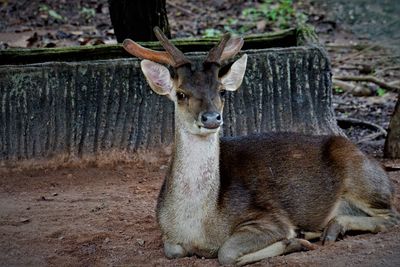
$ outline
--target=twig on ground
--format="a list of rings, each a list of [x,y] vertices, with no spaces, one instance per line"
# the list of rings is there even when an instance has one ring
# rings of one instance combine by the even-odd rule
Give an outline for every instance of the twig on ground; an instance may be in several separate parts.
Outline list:
[[[390,172],[391,171],[399,171],[400,169],[400,160],[398,159],[384,159],[383,164],[385,168],[385,170]]]
[[[326,46],[324,47],[335,49],[352,49],[361,50],[366,48],[369,46],[366,44],[348,44],[332,43],[328,43],[323,45]]]
[[[380,136],[385,136],[387,135],[387,131],[382,127],[374,123],[367,121],[351,118],[337,118],[337,120],[339,127],[343,128],[347,128],[351,127],[348,125],[356,125],[365,126],[368,128],[376,131],[377,130],[378,132],[370,134],[359,140],[357,143],[360,143],[368,141],[375,139]]]
[[[361,55],[366,52],[373,49],[374,48],[378,47],[380,45],[372,45],[368,46],[359,51],[359,52],[351,54],[346,57],[339,59],[339,61],[344,62],[346,62]]]
[[[376,71],[377,75],[379,73],[384,73],[388,71],[395,70],[396,70],[400,69],[400,66],[390,66],[392,67],[387,67],[380,70],[378,70]]]
[[[388,90],[396,92],[400,92],[400,88],[392,85],[381,80],[373,76],[368,75],[366,76],[333,76],[333,79],[344,81],[352,81],[367,82],[371,82],[376,84],[382,88]]]
[[[350,83],[335,79],[334,77],[332,80],[334,86],[340,87],[342,89],[347,92],[352,92],[356,87],[356,86]]]
[[[396,81],[395,81],[388,83],[392,86],[397,86],[395,87],[399,86],[400,88],[400,80],[398,80]]]
[[[363,143],[369,141],[371,141],[381,136],[385,136],[385,133],[381,132],[377,132],[375,133],[374,133],[367,135],[361,139],[357,141],[357,144]]]
[[[335,64],[335,67],[340,69],[347,70],[360,70],[360,67],[359,66],[349,65],[345,65],[339,64],[336,66]]]
[[[186,14],[190,16],[191,16],[195,15],[189,10],[174,3],[170,1],[167,1],[167,4],[170,5],[175,8]]]

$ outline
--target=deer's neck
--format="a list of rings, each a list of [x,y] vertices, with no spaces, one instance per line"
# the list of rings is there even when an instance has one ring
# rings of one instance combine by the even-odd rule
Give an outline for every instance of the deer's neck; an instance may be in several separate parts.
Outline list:
[[[219,137],[218,133],[212,134],[205,136],[198,136],[190,133],[177,127],[176,129],[174,159],[172,163],[171,187],[175,196],[179,198],[183,197],[185,201],[192,200],[200,205],[205,205],[204,201],[209,202],[206,204],[213,206],[211,202],[216,200],[219,188]]]
[[[175,136],[175,145],[173,158],[170,172],[166,178],[166,189],[161,199],[163,203],[159,203],[158,216],[159,223],[163,232],[168,234],[168,238],[181,243],[190,251],[202,251],[199,255],[214,255],[209,253],[217,251],[220,244],[226,235],[220,236],[222,231],[217,231],[211,241],[207,237],[206,233],[212,231],[212,229],[206,229],[208,225],[214,225],[219,216],[217,203],[220,183],[219,170],[219,138],[218,133],[203,137],[200,137],[181,130],[177,126]]]

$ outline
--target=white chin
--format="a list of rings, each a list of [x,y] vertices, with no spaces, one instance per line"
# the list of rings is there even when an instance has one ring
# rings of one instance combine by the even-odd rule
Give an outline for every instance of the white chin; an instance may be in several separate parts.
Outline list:
[[[201,126],[196,125],[193,130],[192,133],[198,135],[207,135],[211,134],[218,133],[221,127],[220,127],[213,129],[205,128]]]

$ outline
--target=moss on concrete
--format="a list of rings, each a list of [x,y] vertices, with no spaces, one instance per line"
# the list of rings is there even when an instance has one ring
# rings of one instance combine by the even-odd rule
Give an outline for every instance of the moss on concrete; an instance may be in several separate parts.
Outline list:
[[[108,45],[88,46],[72,47],[50,48],[20,49],[14,49],[0,50],[0,65],[15,65],[57,61],[63,61],[67,62],[78,61],[96,60],[107,59],[132,57],[122,47],[119,43],[118,45]],[[246,36],[243,49],[256,49],[278,47],[290,47],[298,45],[296,39],[299,30],[295,29],[289,29],[284,31],[278,32],[255,35]],[[192,38],[186,39],[177,39],[172,41],[180,50],[184,52],[207,51],[217,43],[220,38],[202,38],[198,39]],[[141,42],[140,44],[146,47],[157,50],[163,49],[158,42]]]

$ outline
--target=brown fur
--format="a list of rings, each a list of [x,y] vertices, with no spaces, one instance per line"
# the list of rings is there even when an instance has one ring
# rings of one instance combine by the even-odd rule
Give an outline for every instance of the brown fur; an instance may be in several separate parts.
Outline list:
[[[217,78],[218,70],[210,66],[206,67],[200,67],[202,71],[193,71],[186,68],[181,68],[178,74],[180,74],[177,78],[177,92],[183,93],[188,97],[182,100],[178,100],[178,105],[190,112],[192,118],[196,120],[202,111],[214,112],[212,111],[222,112],[224,102],[224,98],[219,98],[219,92],[223,89]]]
[[[277,208],[285,211],[293,224],[304,231],[320,231],[326,226],[327,218],[337,202],[348,196],[367,203],[375,208],[386,209],[391,209],[391,199],[393,192],[393,187],[382,168],[373,160],[367,158],[349,141],[343,137],[333,136],[308,136],[297,134],[277,133],[227,139],[221,143],[221,184],[219,204],[222,209],[229,208],[232,188],[234,185],[237,194],[253,200],[248,206],[252,209],[258,206],[261,212],[267,207],[279,206]],[[363,163],[375,169],[380,173],[381,177],[371,176],[372,180],[366,180]],[[237,205],[232,211],[237,210]],[[358,211],[355,206],[354,212]]]
[[[226,52],[223,45],[229,42],[227,35],[212,55],[213,61],[195,65],[191,63],[175,68],[176,77],[170,78],[164,66],[144,59],[141,64],[144,73],[154,91],[171,99],[175,105],[175,145],[172,160],[158,199],[157,217],[162,233],[165,255],[170,258],[182,257],[195,254],[206,257],[218,257],[220,264],[246,264],[269,257],[313,247],[308,241],[298,238],[295,232],[303,232],[310,236],[320,233],[324,243],[334,241],[348,230],[378,232],[399,222],[399,217],[393,206],[393,187],[386,173],[378,163],[364,155],[347,138],[335,136],[309,136],[292,133],[276,133],[219,139],[219,125],[215,121],[211,124],[203,123],[202,114],[210,113],[222,115],[224,100],[221,93],[225,90],[233,91],[238,89],[242,81],[247,60],[246,54],[231,65],[225,75],[219,75],[219,57],[240,50],[242,41],[237,39],[229,44]]]
[[[331,224],[340,215],[355,215],[368,218],[376,217],[385,218],[377,223],[376,229],[366,229],[373,232],[384,229],[398,222],[398,216],[392,205],[393,187],[385,172],[377,162],[365,156],[346,138],[337,136],[309,136],[292,133],[276,133],[221,139],[220,158],[220,186],[216,206],[218,211],[210,218],[203,220],[211,243],[218,247],[226,247],[230,236],[241,234],[227,248],[236,253],[225,258],[220,256],[221,263],[233,263],[242,256],[266,247],[266,244],[272,244],[288,237],[293,230],[305,232],[321,232]],[[208,257],[216,256],[217,250],[213,248],[209,250],[199,245],[190,247],[186,245],[186,255],[195,254]],[[160,207],[170,192],[163,186],[159,200],[158,213],[164,213]],[[165,181],[174,180],[174,172],[171,168]],[[340,227],[337,234],[344,233]],[[210,201],[209,205],[215,205]]]

